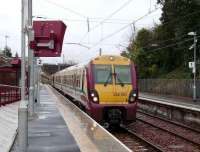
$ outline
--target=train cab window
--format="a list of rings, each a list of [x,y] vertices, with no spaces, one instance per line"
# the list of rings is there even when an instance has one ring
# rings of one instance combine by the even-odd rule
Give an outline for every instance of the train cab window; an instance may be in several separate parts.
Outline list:
[[[100,84],[106,84],[104,83],[111,84],[112,82],[112,66],[110,65],[94,65],[94,71],[95,83]]]
[[[116,83],[119,84],[130,84],[131,82],[131,71],[130,66],[126,65],[119,65],[115,66],[115,68],[116,78],[115,76],[116,80]]]

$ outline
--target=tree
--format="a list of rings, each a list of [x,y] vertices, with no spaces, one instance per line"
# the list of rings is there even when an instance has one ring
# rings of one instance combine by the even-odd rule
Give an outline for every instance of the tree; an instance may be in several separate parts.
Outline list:
[[[12,57],[12,55],[11,48],[10,48],[6,46],[3,51],[3,54],[7,57]]]
[[[197,0],[158,0],[157,3],[163,6],[162,9],[162,14],[160,19],[161,23],[160,25],[156,25],[151,29],[144,29],[139,30],[136,36],[129,45],[127,49],[121,54],[128,57],[138,64],[139,73],[142,78],[157,77],[164,75],[176,70],[177,68],[182,69],[187,72],[188,70],[188,62],[192,60],[193,56],[193,52],[187,49],[193,44],[193,38],[187,35],[188,32],[195,31],[200,35],[200,17],[199,19],[200,11],[200,2]],[[199,59],[199,52],[196,57]]]
[[[169,71],[174,69],[178,67],[184,67],[184,69],[188,69],[187,65],[188,65],[189,60],[190,62],[193,57],[193,53],[192,51],[188,51],[188,49],[193,42],[193,39],[187,35],[188,32],[195,31],[199,34],[200,32],[200,17],[199,19],[200,11],[200,5],[199,1],[195,0],[158,0],[159,4],[163,5],[162,12],[162,16],[160,19],[162,23],[163,31],[163,33],[168,33],[168,35],[166,35],[166,39],[170,39],[169,38],[173,39],[171,43],[178,43],[170,49],[172,50],[168,50],[168,63]],[[199,59],[199,55],[198,53],[198,57]]]

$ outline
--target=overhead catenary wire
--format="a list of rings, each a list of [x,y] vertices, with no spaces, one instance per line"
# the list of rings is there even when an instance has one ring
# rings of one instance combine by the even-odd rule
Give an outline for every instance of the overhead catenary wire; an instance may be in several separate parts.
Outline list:
[[[105,21],[109,19],[124,8],[125,7],[131,2],[134,0],[129,0],[127,1],[121,6],[112,13],[105,18],[92,28],[86,33],[84,34],[80,41],[80,43],[83,41],[88,34],[89,33],[94,30],[98,27],[102,25]]]
[[[138,21],[142,19],[152,13],[156,11],[162,7],[158,7],[160,8],[157,8],[148,13],[143,16],[139,18],[135,21],[127,25],[112,33],[108,35],[95,44],[90,48],[92,48],[96,46],[102,42],[103,41],[117,34],[122,31],[128,27],[132,24],[134,24]],[[200,11],[196,11],[191,13],[190,13],[182,17],[182,19],[189,16],[193,15],[197,13],[200,13]],[[180,21],[177,19],[173,20],[172,20],[168,22],[167,22],[163,24],[168,24],[169,22]],[[162,43],[175,39],[173,38],[170,39],[162,41]],[[186,33],[182,38],[187,35]]]
[[[157,50],[165,48],[170,47],[174,45],[178,45],[175,43],[174,44],[170,44],[164,47],[158,48],[153,50]],[[187,17],[200,12],[200,11],[196,11],[198,12],[193,12],[182,17],[182,18]],[[103,38],[102,39],[99,43],[100,43],[106,39],[107,39],[107,36]],[[172,39],[165,40],[165,43],[167,41],[174,40],[174,38]],[[165,22],[164,25],[168,24],[168,22]],[[109,36],[112,34],[108,35],[108,38],[112,36]],[[94,45],[99,45],[97,43]],[[175,22],[173,21],[168,21],[171,22]],[[180,43],[182,42],[178,42],[176,43]],[[83,22],[85,22],[84,19]],[[104,24],[106,22],[105,20]],[[183,42],[185,42],[184,40]],[[93,45],[92,47],[94,47]],[[94,22],[95,22],[95,21],[94,20]],[[163,40],[163,42],[164,42],[164,41]],[[160,43],[160,42],[159,41],[159,43]]]
[[[193,12],[181,17],[181,19],[185,18],[195,14],[200,13],[200,11],[197,11]],[[176,20],[172,20],[164,23],[161,25],[165,25],[171,22],[176,22],[180,20],[180,19],[174,19]],[[160,42],[158,42],[159,44],[162,43],[172,40],[175,40],[175,38],[171,38]],[[106,37],[102,38],[101,41],[100,41],[98,43],[101,43],[102,40],[103,41],[108,38],[112,36],[112,34],[111,34]],[[132,24],[135,24],[139,19],[140,21],[140,18],[134,22],[130,23]],[[184,37],[188,34],[183,34],[185,35],[181,36],[182,39]],[[96,44],[93,44],[95,45],[90,48],[92,48],[96,46],[97,45],[98,45],[97,42]],[[117,33],[123,30],[124,29],[121,29],[116,32]],[[126,28],[129,26],[131,25],[129,24],[128,23],[127,27],[123,27]],[[147,17],[146,16],[146,15],[142,17],[141,18]],[[149,13],[153,13],[151,12],[153,11],[149,12]],[[159,9],[158,7],[156,10]]]
[[[140,17],[134,21],[126,25],[112,33],[108,35],[103,38],[101,39],[103,40],[101,40],[92,46],[91,48],[93,48],[99,44],[103,41],[117,34],[127,28],[132,24],[134,24],[139,21],[153,13],[160,9],[162,7],[157,7],[159,8],[156,8],[150,12],[149,12],[144,15]]]
[[[130,20],[126,20],[114,19],[109,19],[102,24],[126,24],[130,23]],[[82,19],[77,19],[63,18],[59,18],[59,19],[66,21],[73,22],[81,22],[85,23],[87,21]],[[46,17],[48,16],[38,15],[34,15],[33,18],[40,19],[49,19],[51,20],[58,19],[58,18]],[[91,17],[89,22],[97,23],[101,22],[96,19],[92,19],[91,21]]]
[[[83,47],[83,45],[90,49],[90,47],[88,45],[96,44],[94,43],[88,42],[90,43],[86,42],[78,43],[79,42],[75,42],[71,41],[73,42],[64,42],[64,44],[70,44],[74,45],[72,44],[77,45],[82,45]],[[112,46],[119,45],[124,47],[128,47],[126,46],[121,44],[115,43],[103,43],[102,45],[108,46]],[[124,43],[126,42],[121,42]]]
[[[181,40],[181,39],[186,37],[187,35],[188,37],[188,31],[184,31],[187,32],[181,36],[177,37],[179,38],[177,39],[173,37],[173,38],[166,39],[168,40],[158,41],[154,41],[154,40],[147,43],[152,43],[158,45],[171,41],[176,40],[176,41]],[[145,49],[149,48],[149,44],[147,44],[147,45],[142,47],[143,49],[147,48]],[[191,28],[193,28],[196,27],[194,28],[200,27],[200,25],[195,25]]]
[[[46,2],[50,4],[63,9],[68,11],[69,12],[70,12],[78,16],[83,18],[87,18],[87,16],[83,14],[73,10],[69,8],[63,6],[63,5],[53,2],[49,0],[45,0]]]
[[[192,41],[193,39],[194,38],[190,38],[179,42],[173,43],[162,47],[151,50],[145,51],[149,53],[150,52],[158,51],[159,50],[171,47],[178,45],[176,44],[181,44],[185,42]],[[200,36],[197,36],[197,38],[200,37]]]
[[[171,38],[166,40],[155,42],[153,43],[159,44],[159,45],[165,42],[171,41],[172,40],[176,40],[176,38]],[[101,45],[115,46],[118,44],[114,43],[116,44],[112,43],[106,43]],[[94,43],[87,43],[83,42],[79,45],[90,44],[96,44]],[[185,34],[180,37],[178,38],[180,39],[185,38],[183,37],[187,36],[187,34]],[[175,44],[174,43],[170,44],[169,45],[169,46],[168,45],[164,47],[168,48],[166,47],[171,47],[171,46]],[[68,44],[71,43],[76,44],[79,42],[68,42]],[[198,27],[200,26],[200,25],[196,25],[191,28]],[[144,48],[142,49],[148,48],[150,47],[145,46],[141,48]],[[88,45],[87,48],[89,49]],[[180,43],[178,42],[177,42],[175,43]],[[127,47],[125,46],[124,46],[122,47]],[[161,48],[163,48],[162,46]],[[157,49],[159,49],[158,47]]]

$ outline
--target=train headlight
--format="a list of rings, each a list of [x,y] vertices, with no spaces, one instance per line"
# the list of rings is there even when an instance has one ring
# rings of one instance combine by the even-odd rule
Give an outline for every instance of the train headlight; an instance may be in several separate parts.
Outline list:
[[[97,97],[93,97],[93,101],[96,102],[98,101],[98,98]]]
[[[93,93],[91,93],[91,97],[94,97],[96,95]]]
[[[132,90],[129,95],[129,103],[134,103],[137,99],[137,91],[136,90]]]
[[[135,97],[138,95],[135,93],[133,93],[132,96]]]
[[[112,61],[115,59],[113,58],[115,57],[111,56],[108,58]]]
[[[89,96],[90,94],[90,100],[92,100],[92,102],[97,103],[99,102],[99,98],[98,94],[96,90],[90,90]]]

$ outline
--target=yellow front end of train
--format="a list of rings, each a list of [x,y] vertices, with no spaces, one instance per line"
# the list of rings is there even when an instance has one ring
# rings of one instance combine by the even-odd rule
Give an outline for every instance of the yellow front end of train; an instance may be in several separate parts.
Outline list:
[[[129,102],[129,93],[130,93],[132,89],[131,72],[130,60],[126,58],[117,56],[104,56],[94,59],[93,62],[94,68],[94,81],[95,81],[94,85],[95,89],[99,94],[99,104],[128,104]]]
[[[106,55],[104,56],[100,56],[91,61],[93,74],[93,82],[94,92],[91,93],[91,98],[95,104],[92,105],[93,112],[97,120],[103,120],[109,123],[121,123],[121,121],[131,121],[135,119],[138,91],[137,93],[137,88],[136,73],[134,64],[128,59],[124,57],[118,56],[110,56]]]

